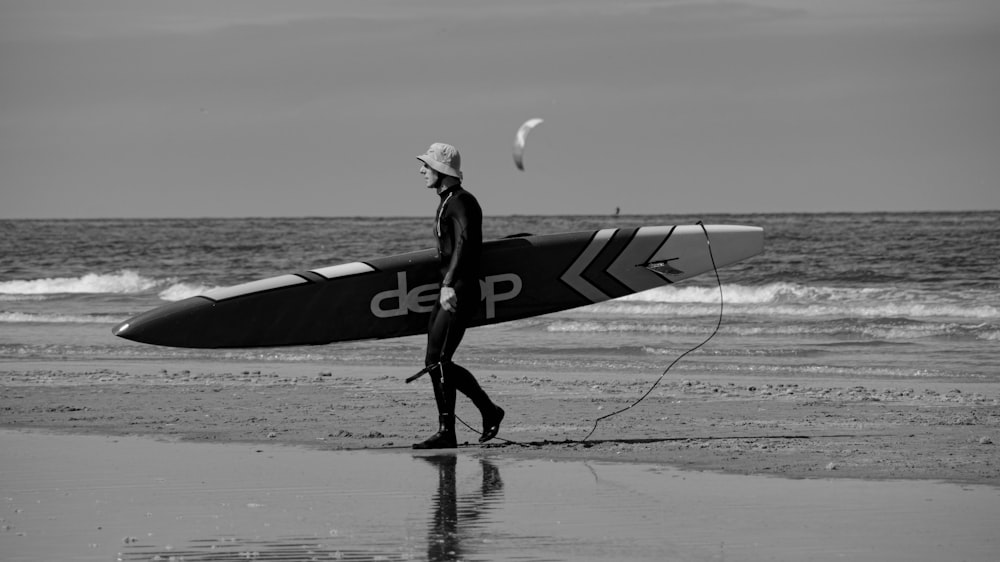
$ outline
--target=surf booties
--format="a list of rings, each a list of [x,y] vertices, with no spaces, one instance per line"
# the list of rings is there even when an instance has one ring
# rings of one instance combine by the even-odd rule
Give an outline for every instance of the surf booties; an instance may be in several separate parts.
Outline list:
[[[480,411],[483,421],[483,430],[478,442],[483,443],[497,436],[505,411],[492,402],[471,373],[462,367],[450,362],[439,364],[439,368],[430,370],[431,379],[439,415],[439,429],[434,435],[422,442],[413,445],[413,449],[440,449],[457,447],[457,437],[455,431],[455,401],[458,390],[471,399]]]

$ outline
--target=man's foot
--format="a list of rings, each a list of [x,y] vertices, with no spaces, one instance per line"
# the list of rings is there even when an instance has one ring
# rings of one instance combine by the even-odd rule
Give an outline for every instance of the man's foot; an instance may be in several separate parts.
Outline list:
[[[483,422],[484,428],[481,436],[479,439],[479,443],[484,443],[494,438],[498,434],[500,424],[504,418],[505,412],[501,407],[495,406],[494,414],[488,417],[484,416]]]
[[[457,448],[456,434],[452,431],[440,431],[423,442],[417,443],[412,445],[412,449],[438,449]]]

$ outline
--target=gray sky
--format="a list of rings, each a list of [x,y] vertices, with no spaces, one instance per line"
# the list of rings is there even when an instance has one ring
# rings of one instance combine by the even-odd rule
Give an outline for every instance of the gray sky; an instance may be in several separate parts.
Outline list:
[[[452,142],[462,151],[467,188],[478,195],[487,214],[554,214],[671,213],[1000,209],[1000,3],[995,0],[528,1],[130,0],[0,0],[0,217],[59,217],[427,215],[437,202],[424,188],[415,157],[434,141]],[[517,171],[510,156],[514,132],[530,116],[546,120],[528,136],[524,172]]]

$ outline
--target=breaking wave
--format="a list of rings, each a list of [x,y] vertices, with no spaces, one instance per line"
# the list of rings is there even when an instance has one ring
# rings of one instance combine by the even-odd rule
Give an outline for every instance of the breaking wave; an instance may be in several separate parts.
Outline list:
[[[159,290],[157,294],[162,300],[175,301],[201,294],[215,287],[206,284],[181,282],[174,278],[157,279],[144,276],[132,270],[122,270],[109,274],[90,273],[77,277],[57,277],[26,280],[13,280],[0,282],[0,301],[43,300],[49,296],[68,294],[140,294]]]
[[[120,317],[105,315],[78,315],[56,314],[39,314],[19,312],[0,312],[0,323],[46,323],[69,324],[102,323],[116,323],[121,321]]]
[[[982,290],[968,290],[950,293],[906,288],[859,288],[808,286],[786,283],[773,283],[759,286],[727,285],[723,287],[726,312],[773,316],[821,317],[838,316],[861,318],[895,317],[918,318],[940,317],[986,319],[1000,317],[1000,307],[995,305],[996,293]],[[674,316],[696,316],[717,313],[720,299],[718,287],[684,287],[666,286],[590,306],[588,310],[595,313],[637,316],[659,315]]]
[[[783,323],[761,323],[723,322],[722,333],[737,336],[846,338],[851,340],[876,341],[896,341],[929,338],[948,338],[996,341],[1000,338],[1000,327],[991,323],[970,324],[947,322],[931,322],[893,318],[875,320],[844,318],[830,321],[799,321]],[[584,319],[579,320],[559,319],[546,324],[544,330],[551,333],[609,334],[698,335],[703,335],[712,331],[715,325],[711,322],[682,321],[659,323],[619,320]]]
[[[115,273],[107,274],[89,273],[79,277],[59,277],[28,280],[16,280],[0,282],[0,294],[22,295],[84,294],[122,294],[139,293],[151,290],[157,286],[157,280],[142,276],[136,272],[128,270],[122,270]]]

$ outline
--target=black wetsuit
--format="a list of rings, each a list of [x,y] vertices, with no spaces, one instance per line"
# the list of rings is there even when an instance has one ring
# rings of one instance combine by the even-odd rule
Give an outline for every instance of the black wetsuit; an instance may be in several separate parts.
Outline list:
[[[441,265],[442,286],[452,287],[456,291],[457,303],[454,312],[444,310],[439,301],[435,303],[429,319],[427,348],[425,365],[440,365],[430,372],[435,379],[444,383],[434,385],[443,426],[453,425],[456,390],[468,396],[485,416],[492,416],[496,408],[470,372],[452,362],[452,358],[464,335],[467,326],[481,305],[479,274],[482,244],[482,211],[475,197],[459,185],[440,193],[441,201],[437,213],[435,232]]]
[[[436,214],[435,233],[440,263],[442,287],[452,287],[456,292],[458,302],[454,313],[444,310],[438,301],[432,312],[428,331],[429,335],[426,365],[450,360],[462,338],[466,326],[479,308],[481,298],[479,280],[479,272],[482,244],[482,211],[475,197],[460,186],[455,186],[440,194],[441,200]]]

